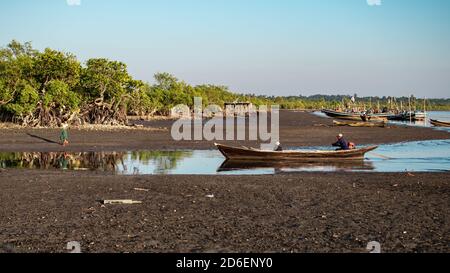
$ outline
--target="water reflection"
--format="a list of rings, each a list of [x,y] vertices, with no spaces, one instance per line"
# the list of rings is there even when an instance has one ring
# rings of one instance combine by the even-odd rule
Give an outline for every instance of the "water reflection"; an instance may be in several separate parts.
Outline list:
[[[48,152],[40,153],[33,152],[29,153],[0,153],[0,167],[5,168],[37,169],[63,169],[80,170],[85,169],[94,170],[115,171],[120,163],[124,153],[108,153],[98,152],[76,153],[54,152]]]
[[[184,151],[139,151],[137,152],[132,152],[126,155],[124,161],[130,164],[122,165],[126,173],[127,169],[126,165],[132,165],[131,163],[135,162],[139,162],[140,165],[153,165],[155,170],[154,173],[159,174],[165,174],[171,170],[178,168],[178,162],[188,157],[192,156],[192,152]],[[133,174],[140,174],[140,168],[135,166],[133,168]]]
[[[81,170],[121,172],[127,174],[141,174],[140,168],[134,167],[129,169],[129,162],[139,162],[144,165],[153,165],[157,171],[156,173],[163,173],[177,168],[177,162],[182,159],[191,155],[191,152],[170,152],[148,151],[140,151],[136,152],[91,152],[77,153],[55,152],[41,152],[19,153],[0,153],[0,168],[31,169],[39,169],[48,170],[52,169],[71,170]]]
[[[254,162],[224,161],[223,157],[218,150],[194,151],[147,151],[125,152],[97,152],[75,153],[0,153],[0,168],[32,169],[87,170],[108,172],[120,175],[144,175],[151,174],[174,175],[250,175],[271,174],[302,171],[313,172],[359,171],[368,172],[409,172],[450,171],[450,140],[428,141],[410,142],[386,145],[382,145],[374,152],[366,154],[366,159],[362,161],[342,161],[318,163],[280,162]],[[314,150],[322,150],[330,147],[308,147]],[[308,150],[304,146],[302,150]]]
[[[218,172],[230,172],[235,171],[250,170],[273,169],[275,173],[310,171],[324,171],[328,172],[335,171],[373,171],[375,168],[371,161],[360,160],[337,162],[315,162],[311,163],[303,162],[256,162],[233,160],[227,160],[219,167]]]

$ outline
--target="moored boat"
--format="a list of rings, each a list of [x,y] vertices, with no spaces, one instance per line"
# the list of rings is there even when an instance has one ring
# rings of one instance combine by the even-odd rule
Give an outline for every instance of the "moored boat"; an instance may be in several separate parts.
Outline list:
[[[330,117],[335,118],[349,120],[354,120],[359,121],[363,120],[364,116],[362,113],[358,113],[342,112],[324,109],[322,112],[323,113]]]
[[[362,116],[366,118],[365,119],[363,118],[364,121],[387,121],[390,115],[392,114],[388,113],[378,113],[376,114],[372,113],[370,114],[366,114]]]
[[[406,119],[405,114],[403,113],[398,114],[392,115],[388,117],[388,120],[393,121],[405,121]]]
[[[392,121],[422,121],[426,119],[426,113],[424,112],[405,112],[395,115],[389,116],[388,119]]]
[[[234,147],[218,144],[215,145],[225,158],[231,160],[242,160],[265,161],[287,161],[308,162],[346,160],[363,160],[365,154],[378,148],[378,146],[372,146],[359,149],[350,150],[330,151],[274,151],[254,149],[245,147]]]
[[[430,123],[433,125],[437,127],[450,127],[450,122],[441,121],[432,119],[431,118]]]
[[[363,121],[386,121],[392,115],[388,113],[377,113],[379,114],[370,113],[370,114],[362,112],[361,113],[355,112],[344,112],[325,109],[321,111],[329,117],[346,120]]]
[[[384,122],[342,122],[334,120],[333,123],[336,126],[341,126],[358,127],[386,127],[386,123]]]
[[[425,112],[415,112],[414,115],[414,120],[417,121],[424,121],[426,119],[427,115]]]

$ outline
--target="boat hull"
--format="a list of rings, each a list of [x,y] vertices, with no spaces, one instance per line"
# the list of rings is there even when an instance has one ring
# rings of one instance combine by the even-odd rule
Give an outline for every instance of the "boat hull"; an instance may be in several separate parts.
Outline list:
[[[280,152],[274,151],[266,151],[248,148],[244,148],[232,147],[218,144],[214,144],[227,160],[233,160],[267,161],[284,161],[307,162],[317,162],[341,160],[363,160],[365,155],[365,154],[378,148],[378,146],[372,146],[366,148],[342,151],[284,151]]]
[[[387,121],[390,115],[391,114],[373,114],[353,113],[349,113],[341,112],[330,110],[322,110],[322,114],[323,113],[330,117],[344,120],[363,121]]]
[[[371,114],[369,115],[368,116],[368,120],[373,121],[387,121],[390,115],[391,116],[390,114]]]
[[[323,113],[330,117],[335,118],[346,120],[349,120],[360,121],[364,119],[360,113],[348,113],[340,112],[329,110],[322,110],[322,114]]]
[[[394,115],[389,117],[388,119],[392,121],[424,121],[426,118],[426,114],[424,113],[401,113],[403,114]]]
[[[383,128],[386,127],[386,123],[382,122],[345,122],[333,121],[333,124],[336,126],[340,126],[359,127],[379,127]]]
[[[426,120],[427,116],[426,113],[415,113],[414,116],[414,120],[417,121],[422,121]]]
[[[433,120],[430,120],[430,123],[435,126],[438,127],[450,127],[450,122],[446,122],[435,120],[431,119]]]

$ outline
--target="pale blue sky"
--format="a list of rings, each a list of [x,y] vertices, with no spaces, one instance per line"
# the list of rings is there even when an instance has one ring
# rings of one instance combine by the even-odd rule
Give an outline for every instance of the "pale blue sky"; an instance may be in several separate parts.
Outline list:
[[[81,0],[81,6],[69,6],[66,0],[1,0],[0,5],[0,45],[5,46],[10,40],[31,41],[39,49],[50,47],[74,53],[83,61],[92,57],[104,57],[125,62],[134,76],[145,81],[151,81],[155,72],[169,72],[192,84],[208,83],[228,85],[234,91],[261,94],[289,95],[325,93],[330,94],[391,95],[407,95],[412,93],[421,97],[450,97],[450,0],[382,0],[382,6],[369,6],[366,0],[87,0]]]

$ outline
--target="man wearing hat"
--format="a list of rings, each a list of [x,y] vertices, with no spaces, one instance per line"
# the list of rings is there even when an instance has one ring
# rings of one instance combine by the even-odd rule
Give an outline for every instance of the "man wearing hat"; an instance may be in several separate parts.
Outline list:
[[[343,134],[339,134],[337,137],[337,142],[333,144],[332,145],[332,146],[339,147],[338,150],[350,150],[349,146],[349,142],[347,142],[344,138]]]
[[[280,141],[276,142],[275,151],[276,151],[280,152],[284,150],[283,149],[280,142],[278,142]]]

